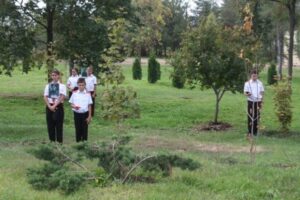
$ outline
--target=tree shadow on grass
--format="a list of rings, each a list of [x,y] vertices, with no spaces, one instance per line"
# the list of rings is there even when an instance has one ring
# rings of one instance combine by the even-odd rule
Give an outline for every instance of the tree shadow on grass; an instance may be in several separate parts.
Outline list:
[[[279,130],[263,130],[261,133],[262,135],[267,137],[282,138],[295,138],[300,139],[300,133],[295,131],[290,131],[286,133],[283,132]]]

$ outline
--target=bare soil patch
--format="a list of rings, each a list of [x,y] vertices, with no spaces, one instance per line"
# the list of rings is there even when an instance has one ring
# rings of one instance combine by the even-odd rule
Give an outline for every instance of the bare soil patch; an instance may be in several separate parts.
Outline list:
[[[165,139],[158,136],[156,136],[151,137],[147,137],[135,142],[134,146],[138,149],[166,149],[172,151],[183,152],[187,151],[194,152],[209,152],[216,153],[220,152],[235,153],[249,153],[250,149],[249,145],[241,146],[225,144],[205,143],[201,143],[193,141],[182,140],[178,139]],[[256,153],[258,153],[266,151],[263,147],[259,146],[256,146]]]
[[[200,124],[196,125],[193,127],[193,131],[199,132],[204,131],[225,131],[233,127],[231,126],[233,125],[228,124],[230,123],[226,123],[222,122],[218,123],[209,122],[207,125],[207,123],[205,124]]]

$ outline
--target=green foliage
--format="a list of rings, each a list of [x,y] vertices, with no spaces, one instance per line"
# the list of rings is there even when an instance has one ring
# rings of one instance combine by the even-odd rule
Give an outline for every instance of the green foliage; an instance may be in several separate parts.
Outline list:
[[[273,85],[273,84],[277,83],[277,75],[276,66],[273,62],[268,69],[268,73],[267,75],[268,79],[268,83],[269,85]]]
[[[141,80],[142,78],[142,72],[141,63],[141,59],[139,58],[135,58],[135,61],[134,61],[132,69],[133,77],[134,80]]]
[[[103,109],[102,116],[107,120],[111,120],[115,121],[120,122],[127,118],[134,118],[139,117],[140,113],[139,105],[137,99],[137,95],[135,91],[131,88],[127,87],[127,88],[119,86],[124,80],[125,78],[121,70],[121,66],[116,64],[116,62],[120,62],[124,60],[124,56],[122,51],[125,47],[122,45],[125,43],[124,40],[123,35],[125,31],[126,24],[124,19],[119,19],[112,22],[110,27],[109,38],[111,45],[105,52],[102,56],[105,64],[103,68],[102,81],[106,88],[103,92],[101,97],[102,111]]]
[[[28,168],[27,175],[28,181],[33,187],[38,190],[51,190],[58,189],[65,194],[69,194],[78,191],[81,186],[85,183],[85,179],[88,175],[87,172],[77,171],[76,172],[76,168],[68,164],[70,161],[75,163],[80,160],[79,155],[73,158],[66,154],[71,154],[71,151],[61,147],[59,144],[49,144],[47,145],[42,145],[38,148],[31,151],[31,152],[36,158],[41,159],[47,161],[42,167],[34,168]]]
[[[287,133],[291,124],[292,118],[292,109],[291,100],[292,90],[290,81],[286,79],[283,79],[277,83],[274,88],[275,90],[274,101],[277,118],[281,125],[281,131],[285,133]]]
[[[148,82],[151,83],[156,83],[160,78],[161,77],[160,66],[159,62],[156,59],[154,53],[151,53],[151,54],[148,60]]]
[[[174,155],[164,155],[150,156],[149,159],[142,161],[146,156],[141,156],[132,151],[127,145],[130,139],[130,138],[126,136],[124,137],[117,137],[111,143],[106,142],[99,145],[95,145],[82,144],[84,145],[82,149],[85,153],[88,158],[93,159],[98,159],[98,166],[104,169],[107,174],[111,174],[112,178],[121,179],[124,181],[124,179],[135,165],[141,161],[140,168],[145,176],[148,172],[152,172],[161,173],[165,176],[171,176],[172,167],[178,167],[185,170],[195,170],[200,168],[200,164],[196,162],[191,159],[187,159]]]
[[[109,120],[120,122],[128,118],[138,118],[140,115],[140,109],[139,104],[137,100],[137,95],[135,91],[132,91],[134,90],[130,88],[118,87],[114,86],[110,88],[106,88],[103,92],[101,99],[102,105],[102,111],[103,109],[102,115],[104,119]]]
[[[239,30],[234,28],[223,28],[217,21],[216,17],[211,13],[206,19],[201,22],[200,26],[193,29],[188,32],[182,46],[181,52],[184,59],[188,83],[194,86],[198,84],[203,88],[208,88],[213,90],[216,96],[216,107],[214,123],[218,123],[219,104],[225,92],[230,91],[233,93],[237,92],[242,92],[242,88],[246,77],[246,64],[244,59],[239,56],[240,50],[238,41],[240,40]]]
[[[186,74],[183,62],[183,59],[180,53],[181,52],[176,52],[171,59],[170,63],[174,70],[171,75],[172,81],[172,85],[177,88],[183,88],[186,81]]]
[[[30,20],[27,18],[23,18],[17,7],[14,3],[14,1],[1,1],[0,12],[0,74],[4,73],[9,76],[14,67],[21,63],[22,69],[23,72],[28,73],[31,67],[35,65],[32,54],[35,46],[35,42],[32,38],[36,35],[33,30],[33,26],[30,24]]]

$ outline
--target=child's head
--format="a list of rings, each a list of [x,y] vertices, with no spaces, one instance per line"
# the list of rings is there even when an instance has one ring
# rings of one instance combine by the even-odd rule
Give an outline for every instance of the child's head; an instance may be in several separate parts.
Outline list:
[[[257,81],[258,75],[258,74],[257,70],[253,69],[255,70],[251,70],[250,76],[251,74],[251,79],[255,81],[256,79]]]
[[[74,67],[75,68],[72,68],[71,72],[72,76],[74,76],[78,75],[78,69]]]
[[[87,69],[86,71],[88,75],[94,74],[93,73],[93,67],[90,65]]]
[[[60,77],[60,73],[57,69],[53,69],[51,73],[51,77],[52,81],[57,82],[58,82]]]
[[[85,89],[86,83],[84,78],[79,78],[77,82],[77,85],[80,91],[83,91]]]

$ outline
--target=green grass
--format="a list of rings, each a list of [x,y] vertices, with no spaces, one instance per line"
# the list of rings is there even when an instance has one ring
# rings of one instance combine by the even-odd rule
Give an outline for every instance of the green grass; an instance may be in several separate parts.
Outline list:
[[[299,199],[300,195],[300,146],[300,111],[299,107],[300,97],[300,80],[299,69],[294,69],[293,90],[293,121],[291,129],[291,134],[287,137],[275,137],[259,136],[256,142],[264,151],[257,154],[253,163],[247,150],[251,147],[245,139],[246,129],[246,101],[244,95],[226,93],[221,103],[220,120],[232,124],[233,128],[225,132],[195,132],[192,127],[213,120],[215,100],[213,92],[209,90],[202,91],[198,89],[192,90],[187,88],[179,90],[171,86],[170,74],[171,68],[167,66],[162,66],[162,79],[155,84],[148,84],[146,74],[147,70],[143,66],[143,79],[139,81],[132,81],[131,67],[125,65],[124,70],[126,77],[125,85],[133,87],[137,91],[141,109],[141,118],[128,120],[124,123],[128,128],[127,133],[133,137],[131,144],[134,150],[144,153],[168,152],[195,159],[203,165],[202,169],[192,172],[174,169],[172,176],[154,184],[147,184],[139,183],[124,185],[115,184],[109,187],[103,188],[85,187],[71,196],[65,196],[56,191],[36,191],[26,182],[26,168],[38,166],[42,163],[26,152],[41,143],[48,142],[45,118],[45,108],[42,98],[44,87],[46,83],[44,70],[35,69],[27,75],[16,70],[12,77],[0,76],[0,200],[65,199],[172,199],[293,199]],[[99,102],[96,106],[96,115],[89,128],[89,141],[99,141],[109,138],[117,132],[113,123],[102,120]],[[279,128],[274,112],[272,88],[266,85],[266,96],[262,116],[262,123],[265,131],[278,130]],[[71,145],[75,143],[74,129],[71,111],[66,101],[65,106],[64,141],[65,145]],[[221,151],[214,152],[201,150],[201,145],[211,146],[222,145],[228,147]],[[243,152],[230,151],[231,149],[247,149]],[[266,83],[266,74],[263,72],[261,79]],[[67,71],[65,66],[59,66],[63,71]],[[99,94],[104,89],[100,87]],[[64,76],[63,82],[67,81]]]

